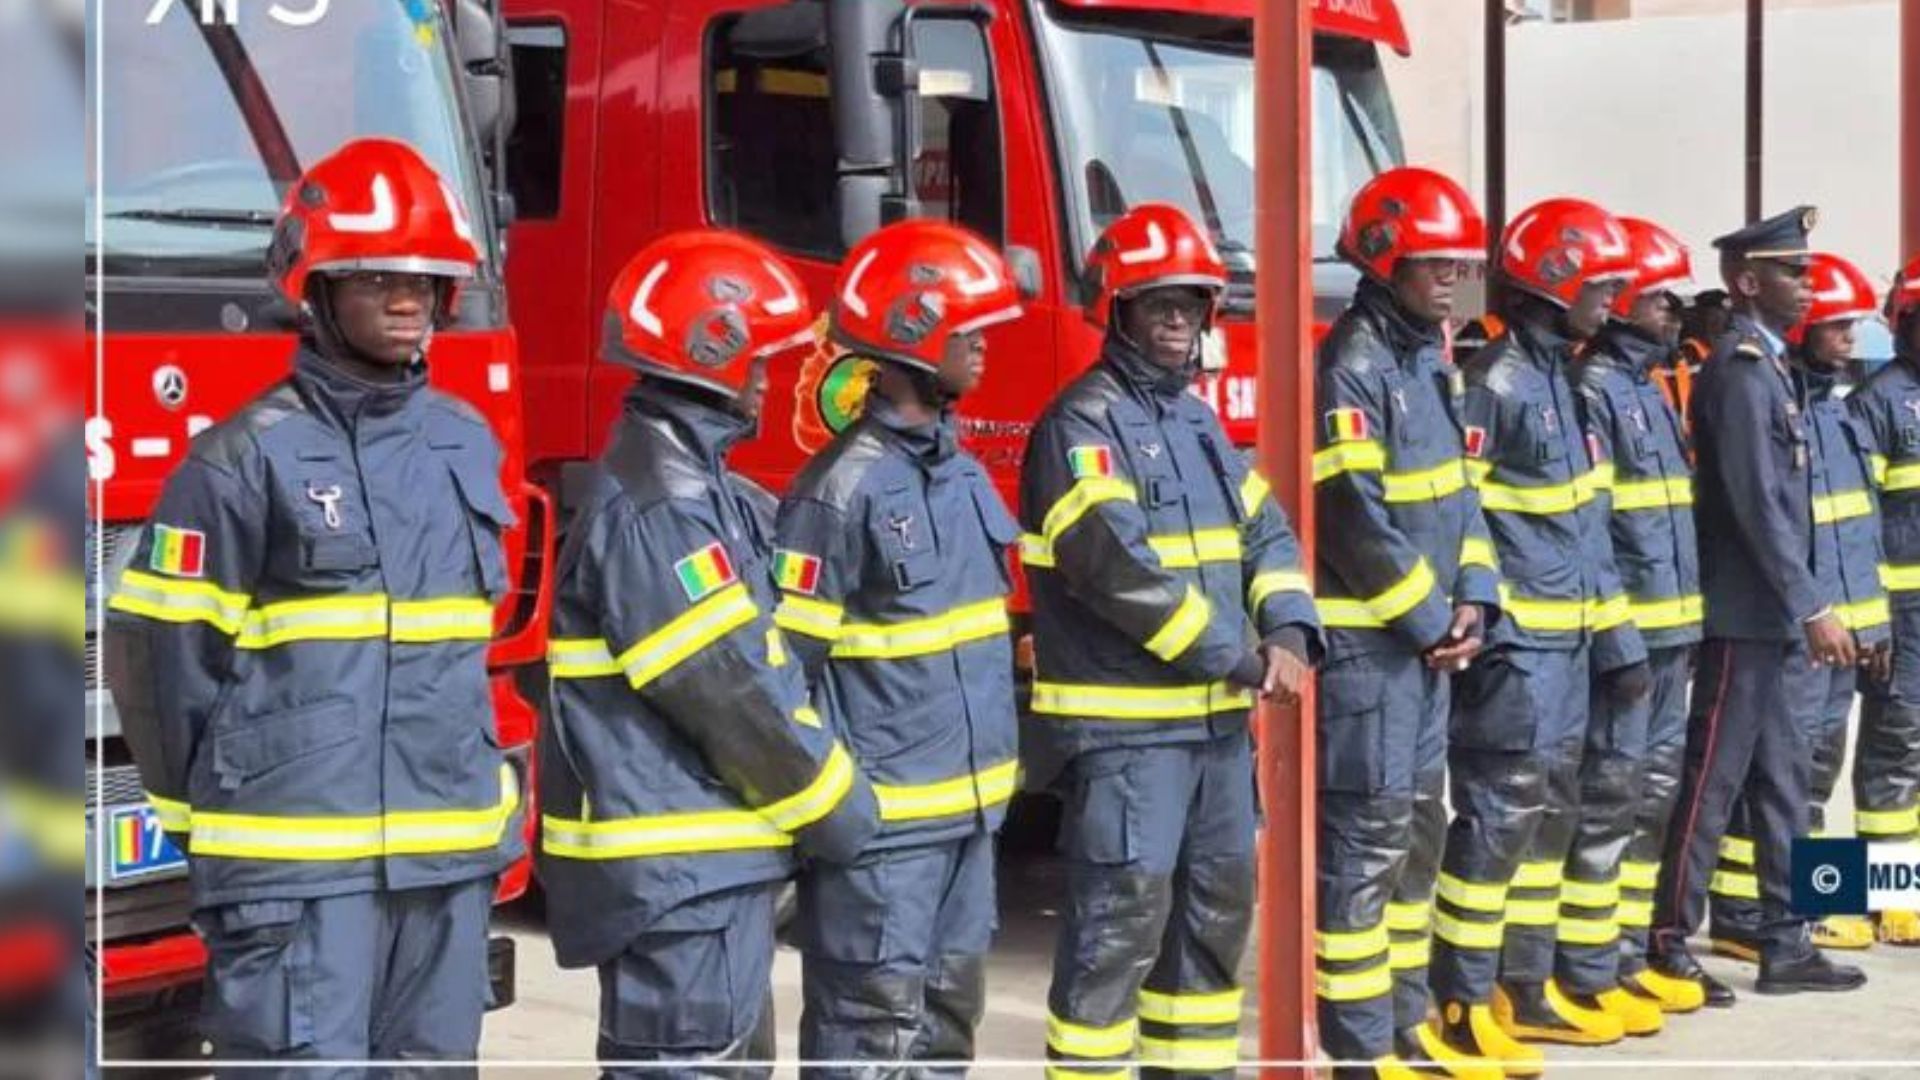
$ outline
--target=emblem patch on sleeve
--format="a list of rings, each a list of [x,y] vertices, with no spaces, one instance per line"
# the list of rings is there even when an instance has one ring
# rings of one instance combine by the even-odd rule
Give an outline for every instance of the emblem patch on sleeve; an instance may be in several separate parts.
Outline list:
[[[204,578],[205,532],[156,523],[149,565],[155,573],[184,578]]]
[[[778,549],[775,554],[775,573],[777,585],[782,591],[811,596],[817,593],[822,561],[817,557],[786,549]]]
[[[1337,443],[1367,440],[1371,435],[1368,417],[1364,411],[1356,408],[1342,408],[1327,412],[1325,419],[1329,442]]]
[[[674,563],[675,573],[684,592],[690,601],[696,602],[738,579],[735,570],[723,546],[716,542]]]
[[[1486,449],[1487,431],[1482,427],[1469,425],[1464,428],[1464,450],[1470,458],[1479,459],[1483,457]]]
[[[1082,445],[1070,448],[1068,456],[1071,473],[1075,479],[1111,477],[1113,473],[1112,449],[1103,445]]]

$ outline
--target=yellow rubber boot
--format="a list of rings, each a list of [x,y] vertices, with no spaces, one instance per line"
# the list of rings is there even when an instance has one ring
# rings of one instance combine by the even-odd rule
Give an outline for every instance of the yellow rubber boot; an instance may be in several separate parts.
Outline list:
[[[1920,946],[1920,911],[1904,910],[1880,912],[1878,919],[1878,938],[1888,944],[1905,947]]]
[[[1596,995],[1595,1001],[1605,1013],[1619,1020],[1626,1035],[1633,1036],[1649,1036],[1659,1033],[1665,1024],[1659,1003],[1637,996],[1622,987],[1616,987]]]
[[[1618,1019],[1597,1008],[1584,1006],[1573,1001],[1559,989],[1556,982],[1550,980],[1545,983],[1496,987],[1492,1008],[1495,1019],[1511,1037],[1522,1040],[1588,1046],[1607,1045],[1621,1041],[1625,1034],[1624,1027]]]
[[[1698,983],[1670,977],[1650,968],[1622,978],[1622,985],[1629,990],[1657,1003],[1664,1013],[1691,1013],[1705,1006],[1706,992]]]
[[[1494,1062],[1450,1045],[1438,1027],[1430,1022],[1399,1033],[1395,1046],[1402,1059],[1420,1062],[1415,1070],[1426,1075],[1450,1077],[1454,1080],[1502,1080],[1506,1073]]]
[[[1713,954],[1751,964],[1759,964],[1760,952],[1758,945],[1744,938],[1730,935],[1723,936],[1717,934],[1710,937],[1710,949]]]
[[[1849,950],[1863,950],[1871,947],[1876,937],[1875,925],[1866,917],[1855,915],[1833,915],[1814,923],[1811,929],[1811,942],[1817,947],[1824,949]]]
[[[1538,1049],[1514,1040],[1503,1030],[1488,1005],[1474,1005],[1456,1001],[1444,1003],[1441,1012],[1442,1036],[1447,1044],[1464,1052],[1496,1064],[1507,1077],[1522,1078],[1537,1077],[1545,1071],[1544,1055]]]
[[[1374,1076],[1379,1080],[1421,1080],[1421,1074],[1394,1055],[1387,1055],[1375,1060],[1373,1067]]]

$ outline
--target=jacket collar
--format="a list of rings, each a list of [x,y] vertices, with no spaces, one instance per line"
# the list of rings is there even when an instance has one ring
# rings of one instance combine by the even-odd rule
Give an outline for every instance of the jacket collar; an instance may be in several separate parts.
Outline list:
[[[625,403],[625,415],[641,421],[664,422],[692,453],[715,472],[722,471],[725,456],[737,443],[754,431],[755,423],[690,393],[661,382],[643,379],[629,390]]]
[[[883,432],[885,437],[918,462],[929,467],[939,464],[953,457],[958,451],[956,417],[951,407],[944,409],[935,421],[917,425],[908,423],[893,403],[877,393],[870,393],[863,412]]]
[[[350,372],[342,365],[322,354],[312,341],[303,339],[294,358],[292,379],[297,390],[313,408],[344,428],[350,428],[361,415],[390,415],[399,413],[415,400],[427,385],[427,370],[424,361],[405,366],[398,380],[384,382],[365,379]]]
[[[1656,337],[1633,325],[1615,322],[1608,325],[1595,341],[1588,354],[1596,361],[1622,369],[1639,381],[1647,381],[1652,368],[1670,355],[1671,349]]]
[[[1439,325],[1424,326],[1409,313],[1394,295],[1390,288],[1370,279],[1363,279],[1357,290],[1354,303],[1378,329],[1396,358],[1403,361],[1423,348],[1441,348],[1444,339]]]
[[[1188,391],[1197,372],[1197,362],[1177,371],[1170,371],[1153,363],[1134,345],[1111,328],[1103,343],[1101,361],[1118,373],[1122,381],[1144,399],[1152,401],[1163,409],[1178,402],[1180,396]]]

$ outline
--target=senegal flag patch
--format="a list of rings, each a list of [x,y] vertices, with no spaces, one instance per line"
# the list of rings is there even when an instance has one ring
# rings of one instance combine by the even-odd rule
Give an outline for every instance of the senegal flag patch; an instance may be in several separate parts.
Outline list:
[[[149,565],[154,572],[175,577],[204,578],[205,533],[156,523]]]
[[[778,587],[783,591],[813,596],[818,588],[822,560],[817,557],[786,549],[778,549],[775,554],[775,574]]]
[[[1370,429],[1368,419],[1364,411],[1352,407],[1332,410],[1326,414],[1325,420],[1329,441],[1335,443],[1361,441],[1370,437]]]
[[[1103,445],[1082,445],[1070,448],[1068,456],[1070,469],[1074,478],[1079,479],[1111,477],[1113,473],[1112,449]]]
[[[736,580],[735,570],[723,546],[716,542],[674,563],[675,572],[682,588],[689,600],[696,602]]]

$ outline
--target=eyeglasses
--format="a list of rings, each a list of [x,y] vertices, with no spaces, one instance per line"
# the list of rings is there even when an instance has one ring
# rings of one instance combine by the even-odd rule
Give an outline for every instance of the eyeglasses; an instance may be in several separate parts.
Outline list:
[[[338,277],[344,287],[365,292],[407,292],[419,295],[430,295],[436,293],[441,279],[435,275],[409,272],[377,270],[351,271]]]
[[[1135,300],[1145,318],[1155,322],[1171,322],[1176,315],[1187,323],[1197,323],[1203,320],[1212,309],[1211,299],[1193,294],[1175,293],[1156,293]]]

